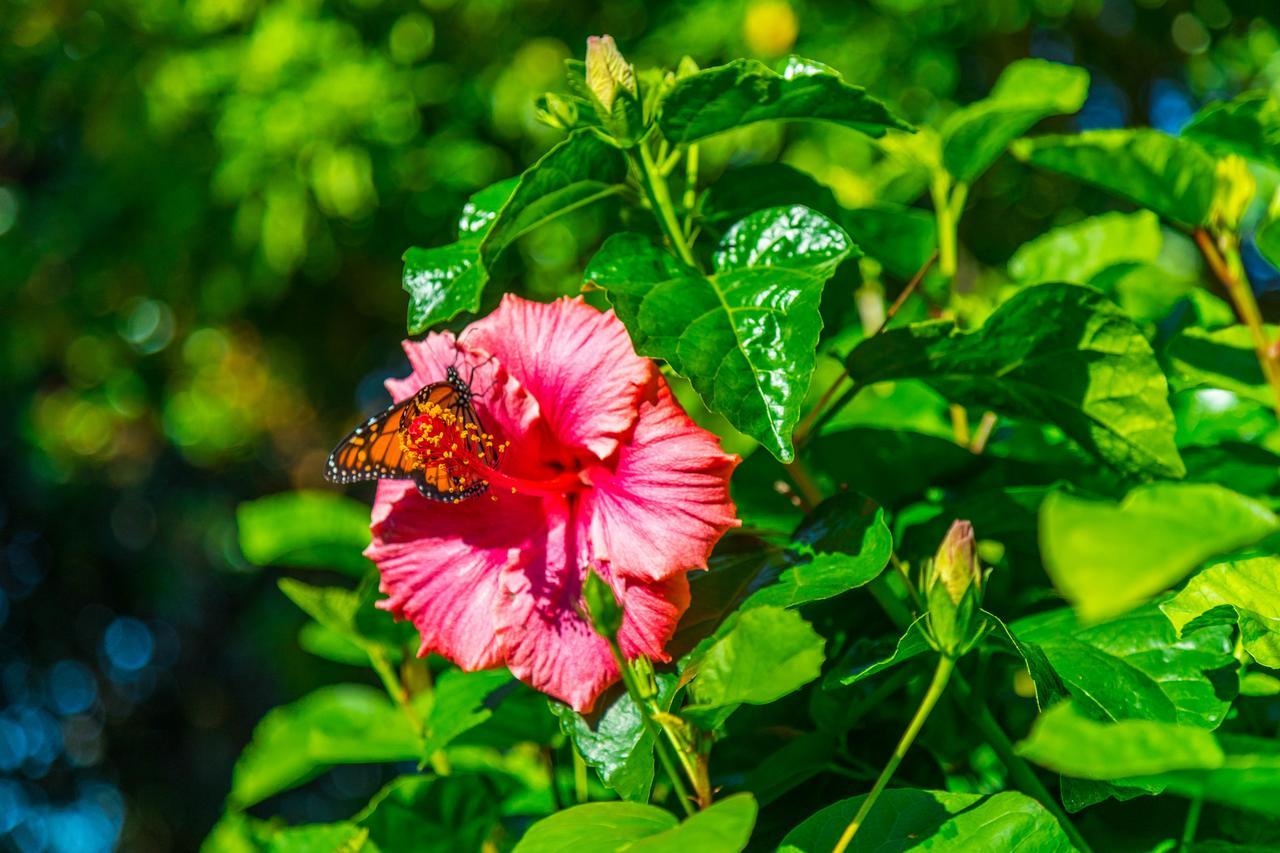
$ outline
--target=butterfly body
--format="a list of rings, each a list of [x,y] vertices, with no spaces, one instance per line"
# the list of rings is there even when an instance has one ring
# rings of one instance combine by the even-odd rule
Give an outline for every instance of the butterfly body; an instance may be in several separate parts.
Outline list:
[[[379,412],[360,425],[339,443],[326,462],[325,479],[341,484],[380,479],[411,479],[424,497],[453,504],[484,493],[489,483],[472,468],[485,466],[495,469],[499,460],[493,436],[486,433],[474,408],[474,391],[454,367],[447,368],[445,381],[429,384],[410,397]],[[468,467],[468,459],[479,463]]]

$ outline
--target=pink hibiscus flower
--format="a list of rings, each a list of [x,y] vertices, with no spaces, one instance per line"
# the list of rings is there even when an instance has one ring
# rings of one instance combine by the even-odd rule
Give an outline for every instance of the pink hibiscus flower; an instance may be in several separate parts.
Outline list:
[[[372,515],[373,541],[365,554],[380,567],[384,609],[413,622],[424,638],[419,654],[435,651],[470,671],[504,665],[527,683],[585,712],[619,675],[606,641],[596,634],[581,613],[582,586],[589,567],[610,583],[626,614],[618,639],[625,655],[667,660],[664,648],[689,603],[688,570],[705,567],[712,548],[726,530],[739,524],[727,486],[738,458],[722,452],[714,436],[696,426],[680,408],[652,362],[636,355],[624,328],[611,311],[603,314],[579,299],[540,304],[508,295],[495,312],[456,337],[447,332],[404,343],[413,374],[385,384],[397,402],[442,379],[450,365],[471,381],[476,411],[487,430],[508,444],[487,493],[452,505],[426,499],[409,480],[381,480]]]

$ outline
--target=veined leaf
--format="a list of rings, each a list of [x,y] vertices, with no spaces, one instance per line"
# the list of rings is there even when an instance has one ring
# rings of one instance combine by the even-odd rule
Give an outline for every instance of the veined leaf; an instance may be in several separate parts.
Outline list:
[[[562,731],[571,738],[585,762],[597,770],[603,783],[615,790],[622,799],[647,804],[654,776],[654,743],[646,730],[639,710],[628,693],[623,692],[602,714],[594,727],[567,705],[552,703],[552,709],[559,719]],[[658,674],[658,704],[667,711],[676,692],[677,679],[669,674]]]
[[[1148,343],[1134,323],[1097,290],[1068,284],[1046,284],[1023,289],[1002,305],[975,332],[961,333],[949,322],[922,323],[888,331],[861,342],[846,359],[850,375],[859,384],[918,377],[956,403],[987,406],[1003,413],[1052,423],[1091,453],[1122,471],[1149,475],[1179,477],[1186,473],[1174,442],[1175,423],[1167,400],[1168,386]]]
[[[733,426],[758,440],[783,462],[792,460],[791,436],[814,368],[816,350],[822,323],[819,308],[824,283],[847,256],[856,251],[843,231],[827,218],[803,206],[761,210],[732,226],[721,241],[713,258],[714,272],[705,275],[676,259],[647,237],[627,232],[609,238],[587,267],[584,277],[609,291],[609,296],[640,354],[666,359],[677,372],[688,378],[710,408],[725,415]]]
[[[570,850],[589,850],[610,853],[617,851],[662,851],[685,850],[712,853],[739,853],[746,845],[755,822],[756,804],[750,794],[739,794],[726,798],[680,822],[668,812],[658,807],[639,803],[601,802],[578,805],[552,815],[534,824],[515,847],[515,853],[559,853]]]
[[[1148,210],[1134,213],[1107,213],[1054,229],[1022,245],[1008,262],[1009,274],[1020,283],[1028,285],[1056,281],[1088,285],[1095,275],[1112,266],[1129,263],[1154,263],[1159,255],[1163,241],[1158,218]]]
[[[1185,588],[1168,601],[1161,604],[1161,608],[1179,632],[1192,620],[1218,606],[1228,606],[1236,612],[1243,647],[1262,665],[1280,670],[1280,557],[1266,556],[1242,561],[1219,563],[1204,570],[1190,580]]]
[[[245,808],[279,792],[303,783],[333,765],[413,760],[422,757],[422,742],[405,716],[379,689],[349,684],[322,688],[295,702],[272,709],[255,728],[251,741],[239,758],[233,771],[229,802],[236,808]]]
[[[1214,192],[1215,162],[1196,142],[1149,129],[1095,130],[1072,136],[1051,136],[1023,139],[1013,143],[1012,152],[1019,158],[1042,168],[1063,174],[1121,196],[1174,222],[1192,226],[1204,224],[1207,220]]]
[[[361,576],[372,566],[361,554],[370,541],[368,506],[334,493],[300,491],[277,494],[240,504],[237,509],[240,550],[250,562],[260,566],[275,565],[308,568],[332,569]]]
[[[506,669],[467,672],[451,668],[437,679],[430,701],[423,714],[424,754],[429,755],[443,748],[460,735],[482,724],[493,715],[494,705],[489,701],[491,696],[514,680]]]
[[[476,312],[479,308],[483,291],[488,279],[488,273],[480,257],[480,244],[490,228],[499,210],[506,204],[519,181],[516,177],[492,185],[473,195],[464,207],[458,225],[458,241],[447,245],[426,249],[414,247],[405,251],[402,287],[410,295],[407,325],[409,334],[418,334],[439,323],[446,322],[463,311]]]
[[[722,66],[706,69],[679,80],[663,99],[658,125],[664,136],[672,142],[683,143],[693,142],[708,136],[764,120],[818,120],[836,123],[879,138],[889,128],[912,130],[910,125],[893,115],[884,104],[867,93],[864,88],[846,83],[834,69],[812,60],[791,56],[776,72],[757,60],[739,59]]]
[[[1195,140],[1211,150],[1223,153],[1232,153],[1280,169],[1280,105],[1265,90],[1245,93],[1228,102],[1216,102],[1199,110],[1182,131],[1182,136]]]
[[[842,210],[831,189],[810,175],[784,163],[766,163],[726,171],[708,190],[700,209],[701,220],[719,235],[735,223],[760,209],[802,205],[839,222]]]
[[[1040,853],[1066,853],[1075,849],[1053,816],[1035,800],[1017,792],[1004,792],[985,797],[975,794],[902,788],[885,790],[848,847],[849,853],[926,850],[936,853],[966,853],[977,850],[1025,850]],[[783,839],[780,850],[822,853],[832,850],[864,801],[865,795],[836,802],[809,817]]]
[[[765,704],[775,701],[818,677],[822,666],[824,641],[797,612],[770,606],[762,606],[734,613],[716,633],[681,661],[681,671],[694,673],[689,685],[690,703],[684,710],[685,715],[703,720],[712,726],[720,724],[742,703]]]
[[[1169,341],[1167,353],[1172,369],[1173,384],[1178,391],[1187,388],[1217,388],[1229,391],[1268,406],[1274,405],[1274,397],[1262,373],[1251,335],[1247,327],[1241,325],[1213,330],[1192,327],[1183,330]],[[1274,341],[1280,330],[1273,326],[1267,326],[1267,337]]]
[[[627,167],[625,156],[621,150],[589,129],[574,132],[548,152],[520,176],[519,181],[506,203],[498,210],[480,244],[480,257],[485,267],[491,269],[501,253],[522,236],[558,217],[613,195],[621,190]]]
[[[1023,134],[1039,121],[1050,116],[1074,113],[1083,105],[1088,92],[1089,74],[1082,68],[1036,59],[1023,59],[1010,64],[1002,73],[989,96],[956,111],[942,125],[943,164],[956,180],[971,183],[987,170],[1012,141]]]
[[[858,495],[846,492],[821,504],[796,533],[791,547],[775,561],[764,581],[740,606],[741,610],[762,606],[793,607],[835,596],[873,580],[888,564],[892,550],[892,536],[885,522],[883,510],[879,509],[873,514],[864,514],[866,500]]]
[[[1252,544],[1280,529],[1280,520],[1259,502],[1216,485],[1193,483],[1155,483],[1132,490],[1120,504],[1090,500],[1059,492],[1048,496],[1040,510],[1041,548],[1045,566],[1056,587],[1087,621],[1117,614],[1174,585],[1206,561]]]

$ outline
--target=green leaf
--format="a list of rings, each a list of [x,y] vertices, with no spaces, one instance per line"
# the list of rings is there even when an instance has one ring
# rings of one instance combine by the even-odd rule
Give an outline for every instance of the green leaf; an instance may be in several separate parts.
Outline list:
[[[480,850],[499,820],[499,797],[494,785],[480,775],[454,774],[446,778],[423,775],[401,776],[382,788],[352,821],[368,830],[369,838],[385,851],[411,849],[428,853],[451,853],[458,850]]]
[[[561,853],[568,850],[591,849],[606,853],[620,851],[645,838],[659,834],[678,826],[678,820],[666,810],[646,804],[623,802],[599,802],[578,805],[556,813],[533,824],[515,847],[515,853]]]
[[[490,228],[498,212],[509,200],[518,182],[516,177],[492,185],[473,195],[465,206],[458,224],[458,240],[452,244],[426,249],[414,247],[407,250],[403,257],[405,265],[402,280],[403,289],[410,295],[407,326],[409,334],[419,334],[439,323],[446,322],[463,311],[476,312],[489,276],[480,256],[480,244]]]
[[[833,69],[814,61],[791,56],[777,73],[757,60],[739,59],[722,66],[706,69],[679,80],[663,99],[658,124],[664,136],[673,143],[690,143],[708,136],[764,120],[821,120],[852,128],[877,138],[888,128],[912,130],[910,125],[893,115],[883,103],[868,94],[864,88],[845,83]]]
[[[685,715],[721,723],[740,703],[766,704],[779,699],[818,677],[822,666],[824,641],[797,612],[770,606],[760,606],[731,616],[713,638],[704,643],[682,662],[682,671],[694,673],[689,685],[690,704],[684,708]]]
[[[480,257],[485,268],[492,269],[500,254],[522,236],[559,217],[621,191],[628,167],[622,151],[589,129],[574,132],[548,152],[520,176],[517,186],[491,223],[480,244]]]
[[[943,164],[956,180],[972,183],[1000,156],[1011,142],[1045,117],[1075,113],[1083,105],[1088,92],[1090,74],[1082,68],[1036,59],[1023,59],[1010,64],[1002,73],[988,97],[958,110],[950,115],[941,126]]]
[[[937,229],[933,216],[924,211],[899,205],[881,203],[845,211],[839,220],[856,243],[869,256],[880,262],[889,273],[908,281],[923,267],[935,250]]]
[[[1037,722],[1029,738],[1018,746],[1020,752],[1038,763],[1086,778],[1113,779],[1124,786],[1153,792],[1166,791],[1280,817],[1280,745],[1275,740],[1225,735],[1214,736],[1192,727],[1137,721],[1102,723],[1091,721],[1069,705],[1047,711]]]
[[[808,174],[784,163],[769,163],[753,165],[725,172],[708,190],[699,210],[703,222],[719,235],[738,221],[763,208],[803,205],[839,222],[843,210],[836,200],[831,189]]]
[[[1254,236],[1256,247],[1269,264],[1275,267],[1280,267],[1280,218],[1271,218],[1260,225],[1257,229]]]
[[[234,808],[245,808],[279,792],[301,784],[333,765],[412,760],[422,757],[422,743],[405,716],[381,691],[368,687],[348,684],[321,688],[292,703],[272,709],[256,726],[250,743],[238,759],[233,772],[229,801]]]
[[[1245,93],[1228,102],[1217,102],[1200,109],[1182,131],[1182,136],[1195,140],[1211,150],[1222,153],[1233,153],[1280,169],[1280,106],[1265,90]]]
[[[1148,210],[1130,214],[1114,212],[1092,217],[1070,225],[1054,229],[1021,246],[1008,263],[1009,274],[1020,283],[1027,285],[1056,281],[1086,284],[1096,275],[1109,267],[1129,263],[1154,263],[1159,256],[1163,241],[1158,218]]]
[[[300,491],[279,494],[240,504],[237,510],[240,549],[249,562],[261,566],[275,565],[292,567],[333,569],[362,576],[371,566],[361,553],[370,541],[368,506],[334,493]]]
[[[1018,792],[1004,792],[985,797],[976,794],[912,789],[885,789],[847,849],[848,853],[885,853],[889,851],[927,850],[936,853],[967,853],[978,850],[1011,850],[1053,853],[1075,850],[1054,817],[1036,801]],[[779,849],[807,853],[829,853],[864,801],[865,795],[836,802],[811,816],[785,836]]]
[[[614,802],[589,803],[565,809],[534,824],[515,847],[515,853],[560,853],[571,850],[587,850],[611,853],[624,850],[656,853],[679,850],[712,853],[737,853],[746,847],[756,815],[756,801],[748,794],[738,794],[719,801],[681,823],[667,811],[654,806],[636,803]]]
[[[492,716],[494,709],[489,697],[513,681],[509,672],[503,669],[468,672],[451,668],[437,679],[430,702],[423,717],[425,742],[423,754],[429,755],[443,748],[460,735],[482,724]]]
[[[758,588],[740,606],[741,611],[760,606],[793,607],[835,596],[873,580],[888,564],[893,547],[891,534],[885,522],[883,510],[879,509],[872,515],[864,513],[866,500],[859,495],[846,493],[823,503],[796,533],[792,546],[776,562],[766,576],[773,575],[777,578]]]
[[[596,769],[602,781],[624,799],[635,802],[647,802],[654,777],[654,743],[646,730],[639,710],[628,693],[624,692],[605,710],[593,727],[586,719],[567,705],[552,702],[552,710],[559,718],[562,731],[572,739],[579,753],[588,765]],[[669,674],[658,674],[658,704],[665,710],[669,709],[677,687],[677,679]]]
[[[911,624],[897,641],[887,643],[881,640],[858,639],[832,668],[824,680],[824,685],[829,688],[852,685],[883,671],[930,651],[930,646],[923,632],[923,616]]]
[[[705,275],[677,260],[645,236],[627,232],[610,237],[589,264],[584,277],[609,291],[609,296],[640,354],[667,360],[678,373],[687,377],[711,410],[723,413],[734,427],[760,441],[775,457],[788,462],[794,457],[790,439],[812,375],[822,322],[819,309],[824,283],[854,250],[846,234],[830,220],[804,206],[760,210],[730,228],[715,251],[712,274]]]
[[[417,631],[410,622],[396,622],[389,613],[376,609],[374,604],[378,596],[378,577],[375,571],[369,575],[356,590],[350,590],[338,587],[319,587],[284,577],[278,582],[282,592],[318,623],[360,649],[366,656],[378,647],[390,657],[401,658],[406,648],[414,647],[418,639]]]
[[[1161,604],[1161,608],[1179,632],[1192,620],[1217,607],[1226,606],[1235,611],[1244,648],[1261,665],[1280,670],[1280,557],[1266,556],[1242,561],[1221,563],[1208,567],[1190,580],[1184,589],[1168,601]]]
[[[1055,586],[1087,621],[1118,614],[1177,583],[1210,558],[1232,552],[1257,542],[1280,528],[1280,520],[1261,503],[1219,486],[1195,483],[1158,483],[1134,488],[1120,504],[1083,498],[1060,492],[1052,494],[1043,502],[1040,515],[1041,547],[1044,564]]]
[[[1165,218],[1184,225],[1197,226],[1207,222],[1214,191],[1215,161],[1197,143],[1149,129],[1093,130],[1078,135],[1029,138],[1015,142],[1011,151],[1020,159],[1108,191],[1155,212]]]
[[[1267,406],[1274,405],[1274,397],[1262,373],[1249,329],[1242,324],[1212,331],[1194,327],[1185,329],[1170,340],[1167,350],[1174,387],[1178,390],[1203,387],[1224,389]],[[1268,339],[1274,340],[1280,329],[1268,325],[1267,330]]]
[[[1048,709],[1038,717],[1027,738],[1017,746],[1018,753],[1040,765],[1065,775],[1085,779],[1106,781],[1182,769],[1220,766],[1225,756],[1212,732],[1197,727],[1145,720],[1124,720],[1103,724],[1082,713],[1070,702],[1063,702]]]
[[[909,430],[855,427],[850,429],[826,430],[810,442],[807,452],[819,469],[848,490],[867,495],[880,504],[895,506],[920,495],[930,488],[945,485],[976,466],[978,458],[966,448],[957,444],[951,436],[944,437]],[[902,464],[904,459],[911,459],[909,467]]]
[[[1098,291],[1077,285],[1045,284],[1021,290],[999,307],[978,330],[964,334],[947,322],[922,323],[888,331],[861,342],[846,359],[850,375],[859,384],[911,378],[922,379],[952,401],[1055,424],[1088,451],[1122,471],[1179,478],[1185,471],[1174,442],[1175,423],[1167,399],[1167,384],[1148,343],[1134,323]]]

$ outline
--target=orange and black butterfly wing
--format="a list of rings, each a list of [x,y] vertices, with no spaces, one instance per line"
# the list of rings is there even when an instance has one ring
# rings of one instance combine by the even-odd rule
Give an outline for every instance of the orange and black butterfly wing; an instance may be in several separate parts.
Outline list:
[[[413,461],[405,452],[399,433],[403,414],[414,410],[415,398],[411,397],[381,411],[356,428],[342,440],[328,458],[324,476],[331,482],[342,484],[386,478],[403,479],[411,477]]]

